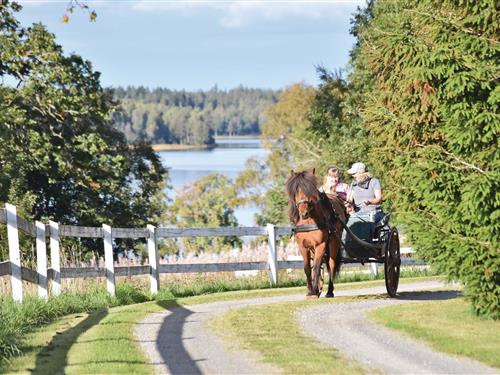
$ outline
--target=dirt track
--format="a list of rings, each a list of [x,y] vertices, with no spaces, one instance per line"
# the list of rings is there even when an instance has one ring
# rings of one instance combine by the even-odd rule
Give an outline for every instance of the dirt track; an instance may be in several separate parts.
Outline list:
[[[435,293],[421,294],[400,299],[384,299],[346,303],[327,304],[305,309],[297,314],[298,322],[307,334],[315,336],[318,340],[334,346],[346,355],[363,364],[369,373],[374,368],[388,373],[409,374],[424,373],[428,374],[441,373],[452,374],[499,373],[480,364],[464,359],[457,359],[447,355],[434,353],[424,345],[399,336],[368,321],[364,314],[371,309],[397,303],[406,303],[427,298],[455,298],[457,292]],[[136,326],[135,334],[158,373],[175,374],[258,374],[280,373],[279,369],[261,363],[257,354],[239,350],[228,350],[220,338],[211,333],[208,324],[209,319],[228,310],[248,306],[282,302],[304,300],[304,295],[270,297],[248,300],[228,301],[184,307],[176,307],[170,310],[148,316]],[[399,291],[415,291],[430,290],[443,287],[443,283],[435,282],[418,283],[401,285]],[[335,296],[349,296],[387,293],[384,287],[337,291]],[[319,327],[311,324],[311,316],[328,316],[331,321],[325,322]]]

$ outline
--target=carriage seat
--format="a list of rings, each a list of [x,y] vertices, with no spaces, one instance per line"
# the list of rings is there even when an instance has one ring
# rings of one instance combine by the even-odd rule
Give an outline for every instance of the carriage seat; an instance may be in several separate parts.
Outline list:
[[[385,214],[380,220],[376,222],[372,221],[374,217],[369,214],[365,215],[355,215],[350,216],[347,225],[354,234],[360,239],[367,242],[371,242],[378,237],[381,228],[382,228],[389,222],[390,214]],[[348,236],[344,236],[348,243],[352,241]]]
[[[388,224],[391,214],[389,213],[387,214],[385,214],[382,219],[375,223],[375,230],[379,229],[379,228],[383,227],[387,224]]]

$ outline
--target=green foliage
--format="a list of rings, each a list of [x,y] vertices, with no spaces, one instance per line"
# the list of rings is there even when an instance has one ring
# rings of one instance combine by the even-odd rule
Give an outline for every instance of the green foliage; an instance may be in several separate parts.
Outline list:
[[[316,93],[313,103],[309,111],[309,117],[310,125],[306,131],[311,144],[318,145],[314,150],[318,155],[315,162],[319,174],[324,175],[329,166],[335,165],[345,172],[354,162],[364,160],[371,144],[370,136],[360,120],[359,111],[359,100],[357,96],[359,82],[348,82],[344,80],[340,72],[330,72],[325,68],[321,67],[317,69],[321,82]]]
[[[464,283],[466,293],[477,313],[498,319],[500,315],[500,259],[499,255],[500,203],[498,192],[500,188],[499,149],[500,118],[498,112],[500,98],[498,86],[499,68],[499,21],[497,4],[492,1],[475,2],[449,1],[389,1],[381,0],[372,5],[371,9],[358,17],[353,29],[358,39],[352,62],[354,70],[350,79],[361,84],[357,91],[362,121],[373,143],[370,149],[369,162],[384,177],[386,198],[390,200],[396,217],[405,227],[405,232],[422,257],[452,278]]]
[[[224,176],[219,174],[212,174],[202,178],[183,190],[178,194],[169,211],[171,215],[170,222],[181,228],[202,228],[234,226],[238,225],[236,217],[234,215],[234,209],[238,204],[237,190],[234,184]],[[218,253],[241,245],[241,240],[236,237],[198,237],[183,239],[184,250],[197,253],[202,251]]]
[[[333,73],[321,67],[317,69],[322,84],[316,89],[299,84],[294,85],[283,91],[278,102],[266,111],[266,120],[263,126],[263,137],[277,139],[266,146],[272,149],[267,161],[268,170],[262,173],[258,181],[262,184],[267,183],[268,189],[265,195],[264,208],[258,219],[259,224],[270,222],[284,224],[289,223],[286,212],[288,203],[283,188],[291,169],[301,170],[316,167],[316,175],[323,176],[328,166],[336,165],[345,171],[352,162],[364,159],[371,142],[366,129],[360,120],[359,113],[354,109],[359,101],[353,90],[354,85],[346,82],[339,72]]]
[[[315,88],[301,84],[295,84],[285,89],[281,94],[278,102],[265,111],[265,121],[262,128],[262,137],[264,146],[270,150],[266,163],[266,168],[260,170],[253,168],[256,173],[255,185],[265,186],[266,190],[262,203],[264,208],[261,214],[257,216],[257,221],[261,226],[266,223],[285,224],[289,223],[286,212],[288,201],[285,197],[284,186],[292,168],[312,167],[316,148],[311,145],[309,140],[304,134],[309,125],[308,112],[314,99]]]
[[[114,127],[109,117],[116,106],[111,94],[101,87],[98,72],[93,71],[91,63],[74,54],[65,55],[52,34],[39,23],[27,28],[20,26],[13,13],[20,7],[3,1],[0,8],[0,75],[8,84],[0,83],[0,138],[2,145],[0,152],[0,202],[8,202],[17,205],[19,214],[30,220],[54,220],[62,223],[86,226],[100,226],[103,222],[114,226],[141,227],[161,215],[166,172],[159,159],[148,145],[128,146],[123,134]],[[92,240],[83,245],[100,248]]]
[[[262,113],[266,107],[276,102],[277,91],[250,88],[239,87],[228,91],[219,90],[217,86],[207,91],[188,92],[159,88],[152,90],[141,86],[123,88],[119,87],[114,90],[114,97],[121,101],[122,110],[114,113],[113,117],[119,129],[124,132],[129,142],[136,142],[149,141],[153,143],[182,144],[214,144],[214,135],[234,135],[259,134],[262,121]]]

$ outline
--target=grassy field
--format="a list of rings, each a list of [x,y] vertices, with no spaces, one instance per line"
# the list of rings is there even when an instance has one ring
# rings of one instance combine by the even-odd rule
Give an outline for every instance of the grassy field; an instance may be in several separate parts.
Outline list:
[[[494,367],[500,368],[500,322],[484,319],[473,315],[470,305],[464,298],[450,300],[415,303],[410,305],[393,306],[380,309],[371,312],[371,317],[388,327],[401,331],[410,336],[424,341],[437,350],[453,354],[469,357]]]
[[[304,287],[293,287],[262,290],[246,290],[173,299],[159,297],[158,301],[122,306],[70,315],[28,333],[21,348],[24,354],[11,359],[10,363],[3,362],[0,373],[33,373],[42,374],[65,373],[126,373],[151,374],[153,370],[140,350],[133,333],[134,325],[148,314],[160,311],[171,306],[196,304],[227,300],[256,298],[277,295],[305,293]],[[348,284],[338,284],[337,290],[368,287],[381,284],[379,281]],[[129,299],[135,298],[128,292]],[[428,280],[428,278],[419,278],[416,280]],[[310,359],[303,357],[305,363]],[[344,364],[350,370],[350,365]]]

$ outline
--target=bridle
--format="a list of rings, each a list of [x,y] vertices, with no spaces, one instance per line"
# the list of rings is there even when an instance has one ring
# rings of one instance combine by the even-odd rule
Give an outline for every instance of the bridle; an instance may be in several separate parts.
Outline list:
[[[300,200],[295,203],[296,207],[299,212],[299,216],[303,219],[305,219],[311,215],[311,212],[314,207],[315,203],[315,202],[309,199],[304,199]],[[299,206],[302,204],[304,204],[308,207],[307,208],[304,213],[301,213]]]
[[[304,224],[295,226],[292,231],[292,235],[297,233],[314,231],[317,230],[328,229],[329,235],[332,230],[326,223],[321,225],[315,224]],[[299,204],[307,204],[307,215],[316,202],[308,199],[303,199],[296,202],[295,205],[299,211]],[[324,201],[328,201],[327,195],[321,192],[319,196],[321,211],[324,213],[323,208],[321,204]],[[335,211],[330,207],[332,210],[334,220],[339,220],[338,216]],[[335,232],[335,230],[332,231]]]
[[[314,202],[312,200],[304,199],[303,200],[297,201],[295,204],[298,210],[300,204],[307,204],[308,208],[308,211],[314,204]]]

